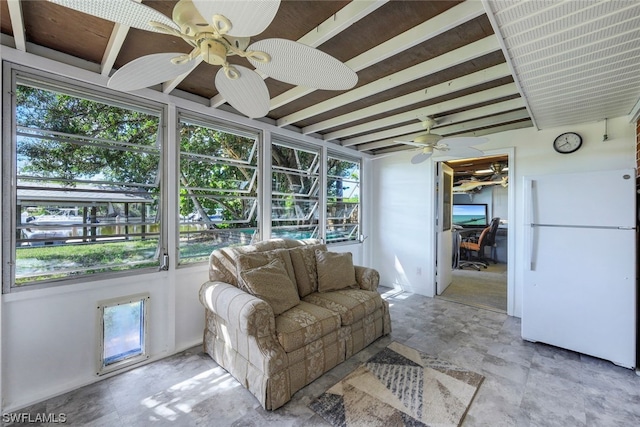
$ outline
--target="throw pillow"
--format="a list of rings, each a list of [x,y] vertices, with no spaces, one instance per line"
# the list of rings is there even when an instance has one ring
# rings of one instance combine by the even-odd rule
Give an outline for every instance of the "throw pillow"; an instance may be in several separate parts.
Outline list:
[[[315,253],[317,266],[318,282],[318,292],[326,292],[349,288],[358,288],[355,272],[355,268],[353,264],[351,253],[340,253],[328,252],[316,250]]]
[[[302,298],[318,290],[318,284],[316,264],[315,251],[318,250],[326,251],[326,245],[322,244],[306,245],[288,249],[295,273],[295,279],[298,289],[299,296]]]
[[[263,266],[267,264],[274,259],[279,259],[283,262],[287,273],[292,282],[295,283],[295,275],[294,270],[289,253],[286,249],[277,249],[268,251],[247,253],[238,255],[236,260],[238,283],[238,287],[243,290],[248,291],[246,286],[240,275],[240,272]]]
[[[272,308],[276,316],[284,312],[297,305],[300,301],[296,287],[287,274],[284,263],[279,259],[274,259],[266,265],[252,269],[241,271],[240,275],[246,286],[249,293],[266,301]]]

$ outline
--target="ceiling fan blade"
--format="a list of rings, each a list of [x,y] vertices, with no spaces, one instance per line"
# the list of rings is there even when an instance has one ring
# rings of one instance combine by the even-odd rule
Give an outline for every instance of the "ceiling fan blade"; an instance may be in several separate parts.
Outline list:
[[[273,78],[290,84],[328,90],[344,90],[352,88],[358,81],[357,74],[345,64],[333,57],[319,50],[297,42],[285,39],[272,38],[261,40],[249,46],[247,50],[252,50],[264,52],[270,55],[271,60],[267,62],[262,62],[250,57],[247,58],[259,71]]]
[[[482,137],[458,137],[452,136],[454,137],[447,137],[443,138],[442,142],[450,147],[467,147],[484,143],[488,141],[488,138]]]
[[[483,156],[484,152],[475,148],[471,147],[457,147],[446,151],[434,150],[434,159],[437,158],[445,157],[448,159],[458,158],[457,159],[463,158],[476,157]]]
[[[249,37],[262,33],[270,24],[273,20],[278,10],[280,4],[280,0],[254,0],[250,1],[244,0],[240,1],[236,0],[193,0],[193,3],[204,19],[211,25],[215,26],[212,18],[215,15],[222,15],[230,21],[232,26],[226,33],[232,36],[239,37]]]
[[[417,154],[411,159],[411,163],[414,164],[419,164],[431,157],[432,153],[430,152],[424,153],[426,152],[422,152]]]
[[[159,32],[155,28],[149,25],[150,21],[158,22],[175,29],[179,31],[179,28],[170,18],[150,7],[132,0],[111,0],[107,1],[101,0],[48,0],[51,2],[81,12],[95,16],[100,18],[131,27],[154,32]]]
[[[218,71],[215,78],[215,85],[219,92],[231,106],[243,114],[251,118],[256,118],[263,117],[270,111],[270,96],[266,85],[263,79],[256,72],[245,67],[234,65],[234,67],[240,76],[235,79],[228,78],[223,67]]]
[[[198,62],[193,60],[178,64],[171,63],[171,59],[185,54],[178,52],[162,53],[148,55],[135,59],[119,69],[112,75],[108,82],[108,87],[122,91],[129,91],[143,88],[167,81],[190,71],[197,66]]]
[[[417,142],[402,140],[395,140],[392,142],[399,144],[403,144],[418,147],[423,147],[428,146],[427,144],[415,143]]]

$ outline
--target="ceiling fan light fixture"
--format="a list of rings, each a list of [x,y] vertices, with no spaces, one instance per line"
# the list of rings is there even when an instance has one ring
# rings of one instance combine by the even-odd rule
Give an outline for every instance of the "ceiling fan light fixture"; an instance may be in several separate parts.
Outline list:
[[[223,65],[227,62],[226,58],[228,51],[227,47],[221,42],[213,39],[206,38],[199,41],[198,47],[200,48],[200,55],[205,62],[212,65]]]
[[[507,166],[503,163],[499,162],[495,162],[490,165],[490,170],[495,173],[498,174],[502,173],[503,171],[508,170]]]

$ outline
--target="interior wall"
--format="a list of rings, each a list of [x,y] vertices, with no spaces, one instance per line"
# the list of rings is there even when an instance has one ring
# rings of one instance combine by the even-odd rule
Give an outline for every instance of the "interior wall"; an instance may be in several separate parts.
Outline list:
[[[465,204],[488,204],[488,222],[494,217],[498,217],[505,221],[508,221],[508,189],[500,185],[493,185],[491,186],[483,187],[480,191],[471,195],[467,194],[454,194],[453,199],[454,204],[458,203]]]
[[[524,237],[522,212],[524,204],[522,188],[523,177],[529,175],[618,169],[635,167],[635,124],[627,117],[608,119],[608,139],[603,142],[604,121],[538,131],[533,128],[520,129],[496,134],[488,135],[489,142],[477,147],[485,152],[513,148],[514,155],[510,162],[510,174],[512,178],[508,185],[513,187],[514,206],[513,214],[509,216],[509,237],[515,247],[513,259],[514,274],[509,312],[515,316],[521,317],[524,249],[521,243]],[[377,197],[372,210],[374,217],[374,229],[378,230],[372,250],[373,266],[379,269],[383,284],[400,288],[428,296],[434,296],[434,286],[431,265],[435,259],[433,190],[434,184],[433,164],[428,162],[413,166],[409,159],[416,153],[408,150],[373,162]],[[556,136],[567,131],[577,131],[583,138],[583,148],[572,154],[557,154],[551,146]],[[416,274],[421,266],[423,275]]]
[[[380,272],[383,286],[395,287],[411,292],[433,296],[433,291],[429,285],[434,274],[432,259],[435,242],[434,204],[432,202],[435,194],[433,182],[435,172],[434,163],[424,162],[418,165],[412,165],[409,160],[415,155],[415,151],[406,151],[372,161],[373,183],[375,197],[372,202],[372,225],[374,232],[371,237],[372,265]]]
[[[151,360],[156,360],[201,343],[204,320],[204,310],[198,300],[198,292],[201,284],[206,281],[208,268],[205,264],[169,271],[143,274],[37,290],[32,290],[3,295],[2,302],[3,348],[3,411],[10,411],[119,373],[98,377],[99,341],[97,303],[103,300],[146,292],[150,293],[147,349]]]

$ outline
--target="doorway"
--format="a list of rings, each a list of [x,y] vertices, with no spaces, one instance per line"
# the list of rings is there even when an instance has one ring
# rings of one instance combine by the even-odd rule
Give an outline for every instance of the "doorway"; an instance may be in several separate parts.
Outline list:
[[[509,239],[508,226],[510,215],[509,166],[509,154],[501,154],[441,162],[453,170],[452,238],[458,242],[467,240],[478,242],[483,229],[489,226],[493,218],[499,218],[497,228],[492,239],[488,239],[488,233],[482,238],[480,251],[459,250],[460,261],[452,265],[450,285],[445,289],[437,292],[437,297],[459,303],[502,313],[508,313],[509,265]],[[446,260],[447,254],[442,252],[445,248],[438,244],[437,260]]]

